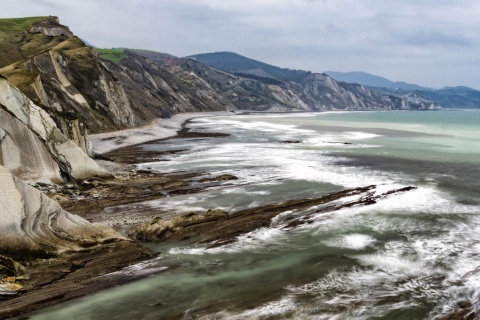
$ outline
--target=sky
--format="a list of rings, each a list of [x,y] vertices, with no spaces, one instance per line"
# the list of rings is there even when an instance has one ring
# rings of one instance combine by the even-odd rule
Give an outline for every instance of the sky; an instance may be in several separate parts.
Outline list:
[[[475,0],[229,0],[8,0],[2,0],[1,18],[51,15],[59,17],[62,24],[69,26],[73,33],[93,45],[104,48],[123,47],[146,49],[173,54],[181,57],[199,53],[230,51],[277,66],[314,72],[337,71],[362,71],[385,77],[393,81],[403,81],[434,88],[464,85],[480,90],[480,1]]]

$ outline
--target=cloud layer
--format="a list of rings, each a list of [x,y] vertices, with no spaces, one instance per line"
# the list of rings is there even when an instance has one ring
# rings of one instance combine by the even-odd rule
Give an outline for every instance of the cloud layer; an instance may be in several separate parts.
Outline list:
[[[233,51],[268,63],[285,67],[321,72],[329,70],[340,71],[364,71],[383,76],[396,81],[405,81],[433,87],[465,85],[480,89],[480,2],[472,0],[425,1],[343,0],[174,0],[68,0],[64,1],[42,0],[7,0],[2,3],[2,17],[12,17],[46,15],[56,15],[80,37],[99,47],[128,47],[149,49],[181,56],[199,53],[219,51]]]

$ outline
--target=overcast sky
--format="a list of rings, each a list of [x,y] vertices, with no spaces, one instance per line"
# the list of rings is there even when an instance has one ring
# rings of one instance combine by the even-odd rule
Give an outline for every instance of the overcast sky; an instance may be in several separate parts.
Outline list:
[[[232,51],[273,65],[316,72],[333,71],[363,71],[386,77],[394,81],[403,81],[436,88],[451,86],[464,85],[480,89],[480,1],[474,0],[228,0],[2,0],[0,15],[6,17],[49,15],[59,16],[62,24],[68,25],[76,35],[98,47],[126,47],[148,49],[183,56],[199,53],[222,51]]]

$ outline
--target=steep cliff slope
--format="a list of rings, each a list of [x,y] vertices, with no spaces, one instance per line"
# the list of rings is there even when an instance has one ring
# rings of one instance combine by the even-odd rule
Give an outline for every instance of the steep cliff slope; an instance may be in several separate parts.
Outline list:
[[[92,176],[105,176],[110,174],[96,164],[80,147],[61,132],[49,114],[30,100],[17,89],[8,83],[4,78],[0,76],[0,163],[12,171],[16,176],[28,181],[49,180],[58,182],[63,179],[68,181],[82,179]]]
[[[86,46],[54,17],[45,18],[0,19],[1,66],[0,87],[0,277],[17,273],[21,268],[11,259],[29,263],[38,258],[65,257],[75,252],[96,249],[97,245],[114,242],[122,247],[126,239],[108,227],[93,224],[79,217],[65,212],[60,205],[29,184],[40,181],[47,183],[77,182],[93,176],[110,177],[110,174],[88,156],[91,148],[87,135],[87,123],[93,127],[114,129],[122,125],[129,126],[136,124],[133,113],[123,99],[121,90],[115,86],[115,80],[97,58],[95,51]],[[2,282],[0,286],[0,296],[17,292],[5,292],[9,285]],[[104,100],[105,106],[98,105]]]
[[[361,85],[338,82],[326,75],[322,74],[280,68],[266,64],[231,53],[218,53],[197,55],[184,59],[149,51],[138,50],[137,53],[150,59],[177,77],[188,81],[192,74],[202,79],[238,109],[257,110],[291,111],[304,110],[314,111],[327,110],[380,110],[403,109],[425,109],[436,108],[435,104],[427,99],[422,100],[412,99],[391,93],[372,91]],[[257,73],[252,78],[252,73],[247,75],[245,70],[254,66]],[[229,67],[226,63],[233,60],[233,65]],[[265,76],[258,76],[260,68]],[[232,70],[237,73],[234,75],[227,73]],[[210,67],[200,62],[209,63]],[[215,67],[223,68],[222,71]]]
[[[103,62],[108,69],[122,84],[133,105],[141,106],[141,111],[148,117],[168,117],[174,114],[182,112],[207,111],[221,111],[232,107],[231,103],[194,72],[190,71],[182,77],[166,68],[158,63],[129,50],[125,50],[125,58],[118,63],[114,63],[110,61]]]

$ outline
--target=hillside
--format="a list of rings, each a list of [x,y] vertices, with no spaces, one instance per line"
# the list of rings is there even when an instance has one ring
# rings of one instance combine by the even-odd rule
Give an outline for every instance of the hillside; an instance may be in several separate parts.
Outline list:
[[[28,58],[60,43],[73,35],[67,27],[59,24],[58,18],[54,17],[30,17],[28,18],[4,19],[0,19],[0,68],[21,60]]]
[[[244,109],[262,111],[270,110],[281,111],[288,111],[349,110],[416,109],[426,109],[436,107],[427,99],[420,100],[402,96],[392,93],[381,93],[369,90],[361,85],[353,85],[340,83],[325,75],[301,71],[294,71],[273,66],[234,54],[226,53],[197,55],[191,57],[215,57],[222,56],[232,57],[238,62],[246,62],[250,66],[256,65],[258,73],[265,75],[275,69],[276,74],[293,72],[298,80],[281,81],[276,78],[256,77],[246,76],[242,73],[230,73],[226,68],[222,70],[219,65],[215,67],[200,63],[198,59],[186,58],[178,58],[160,53],[135,51],[155,62],[179,78],[186,79],[193,75],[202,79],[238,109]]]
[[[351,72],[343,72],[327,71],[326,74],[338,81],[346,82],[351,83],[356,83],[371,87],[394,89],[421,90],[428,90],[429,88],[424,87],[404,82],[394,82],[390,80],[383,77],[378,76],[364,72],[357,71]]]
[[[186,57],[218,69],[237,75],[262,81],[277,80],[270,83],[277,84],[279,82],[300,81],[311,72],[281,68],[251,59],[232,52],[217,52],[215,53],[211,53],[199,54]]]
[[[431,100],[436,104],[446,108],[480,108],[480,91],[466,87],[456,87],[437,89],[433,89],[403,82],[394,82],[385,78],[367,73],[363,72],[348,72],[346,73],[329,71],[325,73],[338,81],[350,83],[358,83],[367,86],[370,90],[394,93],[403,96],[416,96],[426,100]]]

